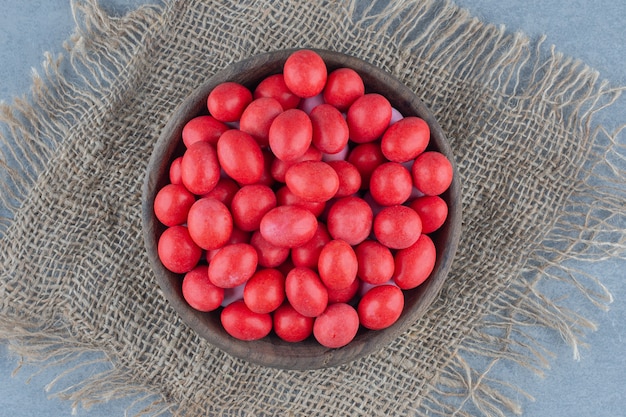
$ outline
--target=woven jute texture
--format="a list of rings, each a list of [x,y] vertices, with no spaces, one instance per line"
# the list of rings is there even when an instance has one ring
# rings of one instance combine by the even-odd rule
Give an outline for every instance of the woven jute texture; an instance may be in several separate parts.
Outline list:
[[[28,97],[2,107],[1,165],[2,207],[0,253],[0,335],[26,363],[71,371],[98,364],[104,369],[76,384],[50,388],[78,406],[130,395],[141,399],[129,412],[164,413],[188,416],[285,416],[500,415],[521,411],[516,381],[495,380],[488,371],[504,360],[540,372],[547,366],[548,348],[532,337],[535,327],[560,333],[576,352],[591,322],[560,303],[561,294],[580,294],[584,304],[605,306],[612,298],[599,281],[571,266],[570,260],[624,256],[624,175],[610,162],[626,154],[618,133],[595,125],[594,113],[616,101],[622,90],[599,80],[596,72],[534,40],[479,21],[454,5],[436,0],[377,2],[179,0],[156,7],[144,7],[120,17],[110,17],[91,1],[73,3],[77,26],[63,57],[49,56]],[[430,312],[384,350],[333,369],[298,372],[260,367],[230,356],[206,343],[189,329],[166,302],[154,279],[144,250],[141,228],[141,187],[152,146],[173,110],[198,84],[228,64],[262,52],[293,47],[313,47],[353,54],[393,74],[418,94],[438,118],[454,149],[463,187],[463,235],[450,277]],[[541,292],[545,282],[562,286],[554,300]]]

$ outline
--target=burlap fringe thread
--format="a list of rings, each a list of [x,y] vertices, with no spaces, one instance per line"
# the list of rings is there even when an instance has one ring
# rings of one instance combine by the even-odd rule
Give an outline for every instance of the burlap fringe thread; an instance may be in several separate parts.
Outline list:
[[[595,154],[581,169],[577,187],[544,243],[535,249],[525,268],[507,290],[486,307],[482,327],[471,329],[445,369],[433,377],[431,389],[434,394],[422,400],[416,415],[466,415],[466,405],[486,416],[504,416],[510,412],[521,414],[521,405],[514,398],[520,394],[532,398],[513,384],[488,376],[501,361],[511,361],[540,374],[549,366],[550,352],[532,336],[532,329],[538,327],[555,330],[572,348],[576,359],[586,331],[596,328],[593,323],[565,306],[567,302],[550,298],[543,291],[543,285],[557,283],[562,293],[582,295],[594,305],[605,309],[612,300],[610,293],[597,279],[576,266],[577,261],[598,260],[623,257],[626,251],[624,171],[610,161],[626,159],[626,146],[623,142],[622,127],[610,132],[592,125],[594,115],[617,100],[622,90],[598,81],[598,74],[577,61],[565,57],[551,49],[547,55],[542,40],[531,50],[531,42],[522,34],[510,34],[502,27],[488,26],[451,4],[438,7],[418,2],[397,2],[382,8],[375,3],[363,9],[353,0],[345,5],[356,24],[391,33],[391,41],[403,46],[403,50],[426,57],[436,51],[439,56],[448,57],[447,67],[475,83],[483,83],[496,91],[527,96],[542,95],[556,106],[567,105],[569,115],[562,121],[568,128],[580,131]],[[84,112],[92,108],[106,108],[108,99],[132,74],[125,70],[142,44],[144,34],[158,27],[174,6],[141,8],[121,18],[113,18],[100,9],[94,0],[72,3],[78,30],[66,45],[68,61],[46,55],[43,77],[35,73],[31,96],[0,106],[0,117],[4,130],[0,147],[1,214],[0,234],[11,228],[11,220],[29,194],[47,163]],[[66,368],[45,388],[72,402],[75,409],[118,398],[138,398],[127,411],[136,415],[193,415],[191,410],[177,410],[174,398],[164,398],[157,387],[144,386],[128,370],[117,368],[115,355],[101,346],[90,346],[78,341],[58,323],[33,323],[26,319],[0,322],[0,336],[21,359],[21,363],[43,368],[62,366]],[[66,376],[93,366],[101,370],[74,385],[58,388]],[[447,37],[425,38],[431,31],[416,32],[415,27],[421,24],[446,27]],[[463,56],[463,44],[476,33],[482,33],[484,38]],[[114,48],[93,33],[113,35],[117,42]],[[492,63],[481,69],[467,64],[480,57]],[[459,62],[465,62],[466,74],[459,73]],[[408,68],[390,68],[392,72],[412,71]],[[476,357],[482,365],[475,367]]]

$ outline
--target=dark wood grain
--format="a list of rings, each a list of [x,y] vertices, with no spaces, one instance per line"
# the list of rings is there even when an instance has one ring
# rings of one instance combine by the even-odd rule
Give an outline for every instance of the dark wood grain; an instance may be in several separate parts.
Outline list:
[[[191,308],[183,299],[181,289],[182,276],[170,272],[163,267],[157,256],[157,241],[164,228],[154,216],[152,208],[156,192],[168,182],[168,171],[170,162],[183,151],[181,143],[181,131],[186,122],[197,115],[206,114],[206,99],[211,90],[220,83],[226,81],[238,82],[252,89],[267,75],[280,72],[286,59],[295,50],[282,50],[253,57],[231,65],[207,80],[205,84],[198,87],[175,111],[159,137],[148,165],[143,188],[142,213],[145,245],[156,279],[165,296],[187,325],[210,343],[234,356],[262,365],[286,369],[303,370],[335,366],[351,361],[382,349],[402,333],[426,312],[439,293],[451,267],[461,232],[461,189],[459,176],[452,151],[441,128],[432,114],[413,92],[391,75],[360,59],[331,51],[316,50],[326,62],[329,72],[340,67],[354,68],[362,77],[368,92],[376,92],[384,95],[404,115],[416,115],[426,120],[431,130],[431,141],[429,148],[444,153],[453,164],[455,176],[452,185],[442,196],[449,206],[449,214],[445,225],[432,236],[437,250],[437,261],[433,272],[426,282],[415,289],[405,292],[405,308],[399,320],[389,328],[377,331],[361,330],[350,344],[338,349],[329,349],[320,345],[312,338],[300,343],[287,343],[272,334],[262,340],[247,342],[237,340],[228,335],[221,326],[218,313],[201,313]]]

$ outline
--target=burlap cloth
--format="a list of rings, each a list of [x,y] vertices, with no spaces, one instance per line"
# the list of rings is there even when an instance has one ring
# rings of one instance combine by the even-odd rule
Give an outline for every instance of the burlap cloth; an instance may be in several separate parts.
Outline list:
[[[92,2],[74,4],[77,26],[63,60],[49,57],[42,76],[36,77],[32,95],[2,108],[2,206],[0,257],[0,336],[29,364],[58,367],[60,375],[101,362],[105,369],[79,383],[55,388],[59,395],[84,405],[132,394],[141,400],[129,411],[183,415],[293,416],[490,415],[521,411],[516,381],[495,379],[489,371],[505,360],[539,371],[547,365],[548,349],[533,337],[535,327],[555,330],[576,350],[590,322],[560,303],[561,294],[582,294],[583,303],[604,305],[611,299],[600,283],[571,266],[569,259],[596,259],[624,255],[624,175],[611,164],[612,158],[624,158],[624,147],[615,134],[595,125],[593,113],[615,101],[621,90],[599,81],[596,72],[519,34],[480,22],[455,6],[431,0],[386,3],[297,1],[179,1],[111,18]],[[205,343],[184,325],[162,296],[148,265],[141,234],[141,186],[151,149],[170,113],[201,81],[228,64],[261,52],[290,47],[316,47],[350,53],[391,72],[417,93],[435,113],[453,146],[462,178],[464,219],[462,241],[448,281],[430,313],[384,350],[342,367],[300,373],[260,367],[235,359]],[[542,290],[545,281],[563,286],[550,299]]]

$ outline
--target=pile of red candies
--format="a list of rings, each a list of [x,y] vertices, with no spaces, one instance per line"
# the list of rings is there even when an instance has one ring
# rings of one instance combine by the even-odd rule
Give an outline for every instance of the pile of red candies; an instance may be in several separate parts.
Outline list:
[[[419,117],[400,115],[382,94],[366,93],[362,78],[351,68],[340,68],[328,73],[324,60],[312,50],[299,50],[288,56],[281,73],[266,77],[252,90],[233,82],[224,82],[213,89],[207,99],[208,114],[195,117],[185,125],[181,135],[186,150],[170,164],[169,183],[159,190],[154,201],[155,216],[167,227],[158,240],[158,255],[163,265],[174,273],[183,274],[182,293],[189,306],[202,312],[217,311],[227,334],[242,340],[257,340],[273,332],[284,341],[298,342],[313,336],[320,344],[332,348],[346,346],[362,327],[373,330],[389,327],[399,318],[404,307],[404,290],[415,288],[427,279],[435,264],[436,249],[428,234],[440,228],[448,215],[448,207],[440,195],[452,184],[452,164],[439,152],[427,150],[430,138],[429,125]]]

